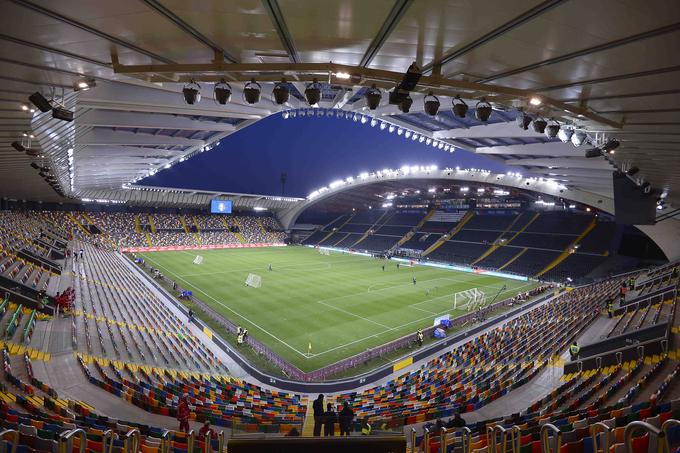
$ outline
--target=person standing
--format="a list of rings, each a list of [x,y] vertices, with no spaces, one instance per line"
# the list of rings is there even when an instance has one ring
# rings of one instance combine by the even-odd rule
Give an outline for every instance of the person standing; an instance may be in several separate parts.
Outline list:
[[[190,429],[189,422],[190,411],[186,392],[179,400],[178,404],[177,413],[177,419],[179,422],[179,431],[183,432],[188,433]]]
[[[353,412],[348,402],[344,400],[343,407],[339,414],[340,432],[340,436],[349,436],[350,432],[351,426],[354,416]]]
[[[211,427],[210,420],[205,420],[204,424],[200,429],[198,435],[199,433],[199,439],[204,439],[205,442],[209,442],[213,439],[214,435],[214,432]]]
[[[324,415],[324,394],[319,394],[317,398],[313,403],[313,412],[314,422],[313,435],[317,437],[321,435],[321,428],[323,423]]]
[[[335,428],[334,427],[337,420],[337,415],[333,408],[332,403],[327,403],[327,409],[324,415],[324,436],[334,436],[334,432]]]
[[[569,350],[571,358],[572,361],[576,360],[578,357],[580,351],[580,347],[578,346],[576,341],[575,340],[571,346],[570,346]]]

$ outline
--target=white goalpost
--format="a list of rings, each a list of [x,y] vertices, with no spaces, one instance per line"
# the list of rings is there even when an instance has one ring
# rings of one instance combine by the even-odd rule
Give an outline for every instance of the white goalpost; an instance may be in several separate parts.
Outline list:
[[[197,264],[198,265],[202,264],[203,260],[203,257],[201,255],[197,255],[193,261],[193,264]]]
[[[256,274],[250,273],[247,278],[244,285],[249,286],[255,288],[260,288],[262,280],[260,276]]]
[[[474,288],[463,291],[454,294],[453,309],[464,309],[468,311],[472,311],[484,305],[486,300],[486,296],[485,293],[477,288]]]

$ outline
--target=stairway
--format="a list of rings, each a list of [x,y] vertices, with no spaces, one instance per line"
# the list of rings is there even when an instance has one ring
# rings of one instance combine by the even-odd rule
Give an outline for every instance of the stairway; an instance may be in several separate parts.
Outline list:
[[[352,245],[352,247],[356,246],[363,241],[368,237],[371,230],[375,231],[387,222],[394,214],[394,212],[386,210],[368,230],[363,234],[361,238]],[[388,212],[392,215],[387,216]]]
[[[71,221],[73,223],[88,236],[90,236],[90,232],[69,212],[67,212],[67,216]]]
[[[156,233],[157,231],[152,217],[149,213],[148,218],[148,220],[150,228],[152,233]]]
[[[496,249],[500,247],[498,243],[503,236],[513,227],[522,216],[525,212],[520,212],[513,220],[507,228],[501,232],[495,240],[493,244],[478,258],[471,263],[472,266],[483,260],[496,250]]]
[[[185,233],[190,233],[190,231],[187,224],[185,219],[184,216],[179,216],[180,222]]]
[[[502,266],[497,269],[501,270],[508,266],[521,256],[528,251],[528,248],[523,248],[515,255]]]
[[[240,225],[237,220],[236,217],[233,217],[232,219],[236,227],[238,227],[239,231],[239,232],[235,232],[234,235],[239,241],[242,244],[246,243],[245,237],[240,233],[240,229]]]
[[[149,247],[153,247],[153,244],[151,240],[150,234],[147,232],[145,232],[145,236]]]
[[[437,209],[436,207],[433,207],[421,220],[417,225],[408,232],[392,247],[391,251],[395,250],[408,241],[414,236],[416,232],[420,230],[425,223],[433,216]]]
[[[141,223],[140,223],[138,214],[135,214],[134,216],[135,232],[138,233],[142,233]]]
[[[569,250],[572,250],[574,246],[578,244],[596,227],[597,223],[594,216],[589,225],[585,229],[564,251],[541,271],[534,277],[539,277],[543,275],[558,265],[562,262],[571,254]]]
[[[475,214],[474,211],[467,211],[463,217],[450,232],[446,234],[441,236],[438,240],[424,251],[423,250],[422,257],[426,256],[431,253],[443,244],[444,242],[452,237],[456,234],[463,228],[465,224],[473,218]]]
[[[354,211],[348,218],[343,224],[336,228],[339,230],[345,225],[351,221],[355,215]],[[332,230],[321,240],[317,243],[320,244],[330,238],[336,231]]]

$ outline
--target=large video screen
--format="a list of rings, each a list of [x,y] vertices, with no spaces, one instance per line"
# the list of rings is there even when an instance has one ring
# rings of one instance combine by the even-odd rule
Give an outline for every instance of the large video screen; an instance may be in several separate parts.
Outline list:
[[[232,214],[232,200],[211,200],[211,213],[216,214]]]

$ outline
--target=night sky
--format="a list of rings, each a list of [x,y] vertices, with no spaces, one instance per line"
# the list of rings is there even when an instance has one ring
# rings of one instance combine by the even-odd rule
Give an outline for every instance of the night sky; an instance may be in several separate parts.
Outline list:
[[[145,185],[252,194],[281,195],[280,174],[287,173],[285,196],[305,197],[314,190],[338,179],[388,168],[399,168],[405,165],[436,165],[440,168],[459,166],[463,168],[483,168],[497,173],[516,170],[485,157],[457,149],[453,154],[406,138],[379,128],[345,119],[323,117],[283,119],[280,114],[275,114],[222,139],[219,146],[174,166],[140,182]]]

